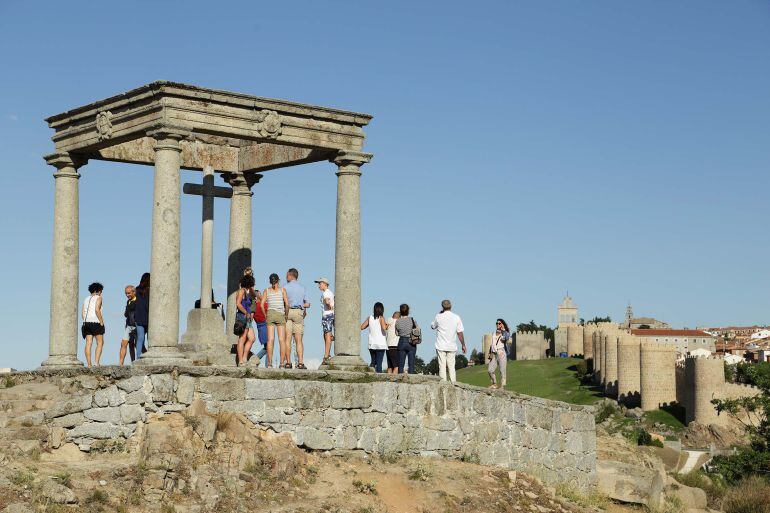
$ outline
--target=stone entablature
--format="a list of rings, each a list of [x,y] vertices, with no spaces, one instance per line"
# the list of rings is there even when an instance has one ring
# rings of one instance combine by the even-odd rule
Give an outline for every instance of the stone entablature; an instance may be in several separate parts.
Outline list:
[[[364,140],[363,126],[369,123],[371,115],[211,89],[165,81],[157,81],[130,91],[46,118],[54,132],[55,152],[77,153],[87,158],[146,164],[154,164],[154,140],[146,134],[158,128],[176,127],[187,135],[182,144],[181,168],[201,170],[208,164],[220,172],[264,171],[290,165],[327,160],[339,150],[361,151]]]
[[[44,382],[57,386],[63,397],[42,413],[54,445],[72,441],[87,451],[98,440],[130,438],[151,415],[184,410],[195,400],[202,400],[210,412],[236,412],[244,415],[261,428],[290,434],[296,444],[314,450],[361,450],[373,454],[413,454],[452,458],[473,458],[478,462],[531,473],[550,483],[569,483],[584,490],[595,485],[596,471],[594,408],[463,385],[448,385],[432,377],[412,376],[395,379],[386,376],[336,371],[292,372],[289,380],[283,371],[232,369],[221,367],[104,367],[93,369],[50,369],[14,374],[17,383]]]

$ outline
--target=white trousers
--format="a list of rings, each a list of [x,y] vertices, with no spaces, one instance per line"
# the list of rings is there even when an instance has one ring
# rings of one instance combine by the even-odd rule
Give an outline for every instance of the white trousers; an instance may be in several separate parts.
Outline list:
[[[447,366],[449,370],[449,378],[452,383],[456,383],[455,359],[456,351],[448,351],[436,350],[439,369],[439,375],[442,381],[446,381],[447,377]]]

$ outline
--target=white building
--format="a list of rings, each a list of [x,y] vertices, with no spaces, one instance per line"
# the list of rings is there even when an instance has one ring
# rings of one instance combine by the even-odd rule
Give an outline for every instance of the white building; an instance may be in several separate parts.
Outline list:
[[[678,353],[685,354],[696,349],[704,349],[714,353],[716,350],[716,338],[703,330],[649,329],[632,329],[632,334],[643,338],[643,341],[665,344],[675,344]]]

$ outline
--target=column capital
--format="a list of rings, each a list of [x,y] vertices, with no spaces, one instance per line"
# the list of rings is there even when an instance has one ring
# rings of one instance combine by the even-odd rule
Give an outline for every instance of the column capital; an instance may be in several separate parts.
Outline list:
[[[259,182],[264,175],[252,172],[246,173],[239,173],[227,172],[222,174],[222,179],[233,188],[233,195],[242,195],[246,194],[250,196],[254,194],[249,189]]]
[[[63,177],[79,179],[81,175],[77,171],[78,168],[82,166],[87,162],[86,158],[64,152],[47,155],[44,158],[49,165],[53,166],[58,170],[53,174],[54,178],[58,178]]]
[[[191,131],[183,127],[172,125],[161,124],[154,127],[146,132],[148,136],[154,138],[156,142],[154,149],[157,151],[167,149],[181,152],[180,141],[187,138],[191,135]]]
[[[349,166],[353,165],[358,167],[371,161],[374,154],[351,150],[341,150],[329,160],[341,167]]]

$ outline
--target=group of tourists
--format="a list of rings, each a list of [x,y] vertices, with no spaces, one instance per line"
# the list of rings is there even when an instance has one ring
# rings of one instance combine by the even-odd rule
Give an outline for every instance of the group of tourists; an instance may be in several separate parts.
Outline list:
[[[235,349],[237,366],[244,365],[253,354],[251,350],[256,341],[261,345],[255,356],[254,364],[258,367],[265,357],[265,367],[274,367],[274,342],[278,341],[279,357],[278,368],[292,369],[292,348],[296,354],[296,369],[305,369],[303,341],[305,318],[311,305],[305,287],[298,281],[299,271],[291,267],[286,274],[286,284],[282,286],[280,278],[275,272],[268,277],[269,286],[262,291],[256,289],[252,267],[246,267],[235,298],[236,314],[232,333],[238,337]],[[388,374],[415,373],[415,360],[417,347],[422,341],[421,328],[411,315],[409,304],[403,304],[386,319],[382,302],[375,302],[372,314],[361,323],[361,330],[368,330],[368,347],[370,355],[370,366],[378,373],[383,372],[383,361]],[[128,353],[132,362],[145,352],[149,321],[150,273],[144,273],[137,286],[129,285],[125,287],[126,303],[124,312],[125,324],[118,360],[122,366]],[[466,353],[463,323],[459,315],[452,312],[452,303],[446,298],[430,326],[436,333],[435,347],[440,379],[456,382],[455,363],[459,340],[462,352]],[[83,303],[81,332],[85,342],[85,354],[87,365],[92,367],[92,344],[96,341],[93,365],[99,365],[104,343],[105,330],[102,309],[103,285],[97,282],[88,286],[89,295]],[[497,319],[496,328],[486,357],[492,388],[497,388],[496,371],[500,372],[500,387],[506,387],[507,347],[512,335],[504,319]],[[324,342],[323,365],[329,362],[334,334],[334,296],[327,278],[322,277],[314,281],[321,292],[321,326]]]
[[[236,298],[236,314],[233,333],[239,337],[236,346],[236,365],[244,365],[249,358],[253,344],[258,340],[261,348],[256,355],[255,365],[259,366],[263,357],[266,357],[266,367],[273,367],[274,342],[278,340],[279,356],[278,368],[292,369],[292,341],[296,356],[296,368],[305,370],[303,337],[305,316],[311,306],[305,287],[298,281],[299,273],[296,268],[289,269],[286,274],[286,286],[281,286],[280,277],[274,273],[269,276],[269,286],[263,291],[256,290],[252,268],[247,268],[244,272]],[[330,357],[331,345],[334,338],[334,296],[327,278],[322,277],[314,281],[321,292],[321,328],[323,333],[325,352],[323,363],[327,363]]]
[[[401,304],[398,311],[385,320],[384,307],[380,301],[374,304],[372,315],[365,319],[361,325],[361,330],[369,329],[368,346],[371,359],[370,365],[377,373],[382,372],[382,363],[385,358],[387,362],[387,374],[415,373],[415,360],[417,347],[422,341],[421,329],[410,313],[409,304]],[[436,331],[435,349],[439,366],[439,374],[442,380],[447,380],[447,369],[450,381],[455,382],[455,358],[457,351],[457,340],[459,339],[463,353],[466,352],[464,329],[461,318],[451,311],[452,305],[448,299],[441,302],[441,311],[435,316],[430,328]]]

